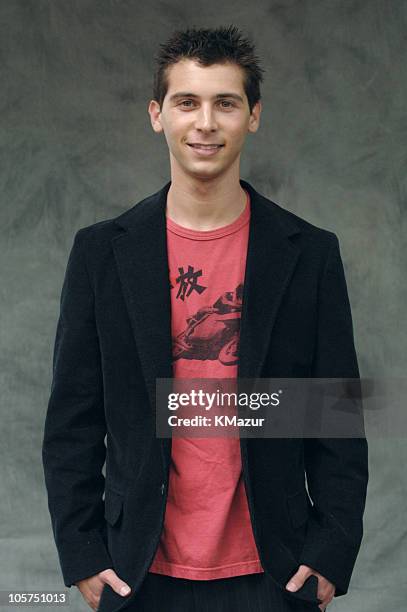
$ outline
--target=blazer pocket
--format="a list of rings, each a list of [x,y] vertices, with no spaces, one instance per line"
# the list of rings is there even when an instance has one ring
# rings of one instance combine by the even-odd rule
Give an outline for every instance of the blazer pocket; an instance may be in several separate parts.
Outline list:
[[[306,490],[302,491],[299,491],[294,494],[287,497],[288,512],[290,517],[291,522],[294,528],[298,528],[306,522],[309,514],[307,501]]]
[[[105,507],[104,516],[107,522],[112,526],[116,524],[120,517],[122,511],[123,503],[123,494],[117,492],[111,489],[106,488],[105,493]]]

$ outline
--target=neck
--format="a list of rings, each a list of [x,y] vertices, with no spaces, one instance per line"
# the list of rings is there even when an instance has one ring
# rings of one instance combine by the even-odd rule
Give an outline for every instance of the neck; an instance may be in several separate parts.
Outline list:
[[[170,188],[167,195],[166,214],[172,221],[184,227],[201,231],[209,231],[230,224],[240,216],[246,205],[246,194],[239,181],[239,177],[235,176],[233,180],[228,177],[218,177],[208,180],[198,180],[193,177],[182,178],[172,175]]]

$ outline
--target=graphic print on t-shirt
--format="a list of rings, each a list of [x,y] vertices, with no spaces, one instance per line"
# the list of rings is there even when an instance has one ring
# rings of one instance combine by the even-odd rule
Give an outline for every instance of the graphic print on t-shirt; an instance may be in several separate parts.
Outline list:
[[[189,265],[186,272],[184,272],[184,267],[179,267],[179,276],[175,279],[175,283],[180,285],[175,299],[180,299],[184,301],[194,290],[199,294],[200,294],[208,288],[197,283],[198,277],[202,275],[202,270],[196,270],[195,272],[193,266]],[[170,289],[175,288],[170,281]]]
[[[243,290],[244,285],[240,282],[234,290],[224,292],[211,304],[205,304],[190,316],[186,318],[185,328],[176,336],[172,338],[173,361],[182,358],[192,360],[218,360],[222,364],[228,366],[236,365],[238,361],[239,335],[242,306]],[[175,282],[180,285],[176,298],[184,301],[194,289],[201,293],[207,288],[196,284],[197,275],[202,275],[202,269],[194,274],[192,266],[188,266],[188,273],[184,275],[183,268],[179,268],[180,274]],[[176,288],[171,282],[171,290]]]

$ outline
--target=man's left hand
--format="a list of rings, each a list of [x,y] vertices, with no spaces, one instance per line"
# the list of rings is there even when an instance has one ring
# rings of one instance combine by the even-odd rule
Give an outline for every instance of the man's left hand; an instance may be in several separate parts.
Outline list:
[[[319,608],[324,611],[333,598],[335,591],[335,585],[328,580],[312,568],[305,565],[300,565],[296,573],[294,574],[286,585],[286,589],[292,592],[294,592],[301,588],[306,579],[311,575],[317,576],[318,582],[317,596],[321,601]]]

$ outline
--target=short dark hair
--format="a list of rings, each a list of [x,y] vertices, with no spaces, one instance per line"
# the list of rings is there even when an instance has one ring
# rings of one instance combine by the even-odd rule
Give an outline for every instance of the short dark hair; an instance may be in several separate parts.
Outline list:
[[[237,27],[232,25],[225,27],[219,27],[215,29],[191,27],[185,30],[176,30],[165,43],[159,45],[160,50],[155,57],[156,69],[154,76],[153,93],[153,99],[157,101],[161,108],[168,89],[168,79],[167,68],[183,59],[192,59],[204,66],[208,66],[218,63],[233,63],[241,67],[244,72],[244,88],[251,112],[256,102],[261,99],[260,84],[263,80],[262,73],[266,72],[259,66],[259,59],[255,54],[254,45],[250,39],[242,34]]]

